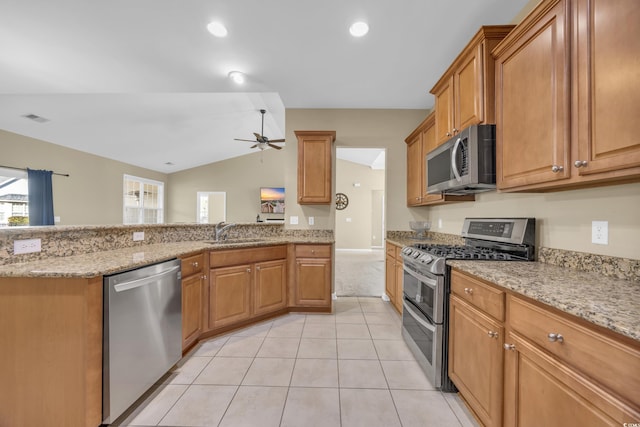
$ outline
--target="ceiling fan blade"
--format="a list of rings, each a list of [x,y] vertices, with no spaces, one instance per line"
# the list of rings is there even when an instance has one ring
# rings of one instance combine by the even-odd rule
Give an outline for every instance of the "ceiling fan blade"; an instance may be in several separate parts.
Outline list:
[[[254,134],[256,137],[257,141],[261,142],[265,142],[263,136],[257,133],[254,133]]]
[[[257,142],[254,140],[240,139],[235,138],[233,139],[237,141],[252,142]]]
[[[278,150],[282,149],[282,147],[269,143],[268,142],[268,146]]]
[[[275,140],[269,140],[269,142],[274,143],[280,143],[285,142],[285,139],[277,139]]]
[[[250,149],[251,149],[255,148],[259,146],[260,145],[256,144],[250,147]]]

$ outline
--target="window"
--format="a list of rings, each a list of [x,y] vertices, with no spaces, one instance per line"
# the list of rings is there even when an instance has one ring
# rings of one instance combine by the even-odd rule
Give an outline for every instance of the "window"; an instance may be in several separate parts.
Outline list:
[[[164,190],[164,183],[128,175],[124,175],[123,208],[123,224],[152,224],[164,222],[163,212]]]
[[[29,225],[27,172],[11,168],[0,168],[0,227]]]

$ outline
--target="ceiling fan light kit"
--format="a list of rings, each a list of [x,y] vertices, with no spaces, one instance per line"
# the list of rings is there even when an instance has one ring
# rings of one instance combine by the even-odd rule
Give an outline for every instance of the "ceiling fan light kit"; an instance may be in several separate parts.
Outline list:
[[[243,84],[245,81],[245,76],[242,72],[236,71],[231,71],[228,75],[231,80],[235,83],[239,85]]]
[[[236,141],[251,142],[255,144],[249,148],[258,148],[262,151],[269,147],[279,150],[283,148],[273,143],[281,143],[285,142],[285,139],[280,139],[270,140],[268,137],[264,136],[264,116],[267,110],[261,109],[260,112],[262,116],[262,120],[261,133],[259,134],[254,132],[255,140],[241,139],[235,138]]]

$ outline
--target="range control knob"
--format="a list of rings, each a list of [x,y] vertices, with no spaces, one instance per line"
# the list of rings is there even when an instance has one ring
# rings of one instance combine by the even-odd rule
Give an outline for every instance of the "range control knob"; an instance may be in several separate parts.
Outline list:
[[[431,263],[433,260],[432,256],[428,254],[423,254],[419,259],[422,263],[427,264]]]

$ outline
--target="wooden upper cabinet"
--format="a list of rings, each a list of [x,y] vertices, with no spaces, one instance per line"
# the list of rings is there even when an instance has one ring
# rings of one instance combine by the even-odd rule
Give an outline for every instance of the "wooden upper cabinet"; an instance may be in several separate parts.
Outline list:
[[[407,206],[421,206],[439,204],[447,202],[470,201],[474,201],[474,195],[445,195],[442,193],[431,194],[427,193],[427,175],[428,171],[426,161],[427,154],[438,146],[436,139],[436,128],[435,128],[437,112],[432,112],[405,140],[407,147]]]
[[[444,142],[455,135],[461,130],[471,125],[483,123],[495,123],[494,90],[494,61],[490,54],[491,50],[514,28],[511,24],[499,26],[483,26],[476,34],[432,89],[431,93],[435,96],[435,137],[438,145]]]
[[[566,0],[555,0],[545,12],[547,18],[518,28],[517,36],[496,60],[496,95],[497,119],[496,134],[497,186],[502,189],[517,186],[568,178],[570,172],[568,168],[569,140],[568,58],[569,53]]]
[[[640,142],[634,125],[640,115],[640,30],[640,3],[636,0],[617,0],[613,2],[586,0],[575,1],[575,36],[576,54],[574,102],[576,108],[577,154],[572,167],[578,167],[579,174],[583,175],[634,168],[628,173],[638,175],[640,164]]]
[[[298,204],[330,204],[332,199],[332,144],[335,140],[336,136],[336,131],[295,131],[298,141],[298,181],[297,185],[298,199]]]
[[[544,0],[494,49],[496,92],[496,144],[497,188],[503,190],[550,190],[640,179],[640,142],[634,137],[633,122],[640,114],[640,88],[636,83],[640,76],[640,4],[633,0],[610,2],[590,0]]]

